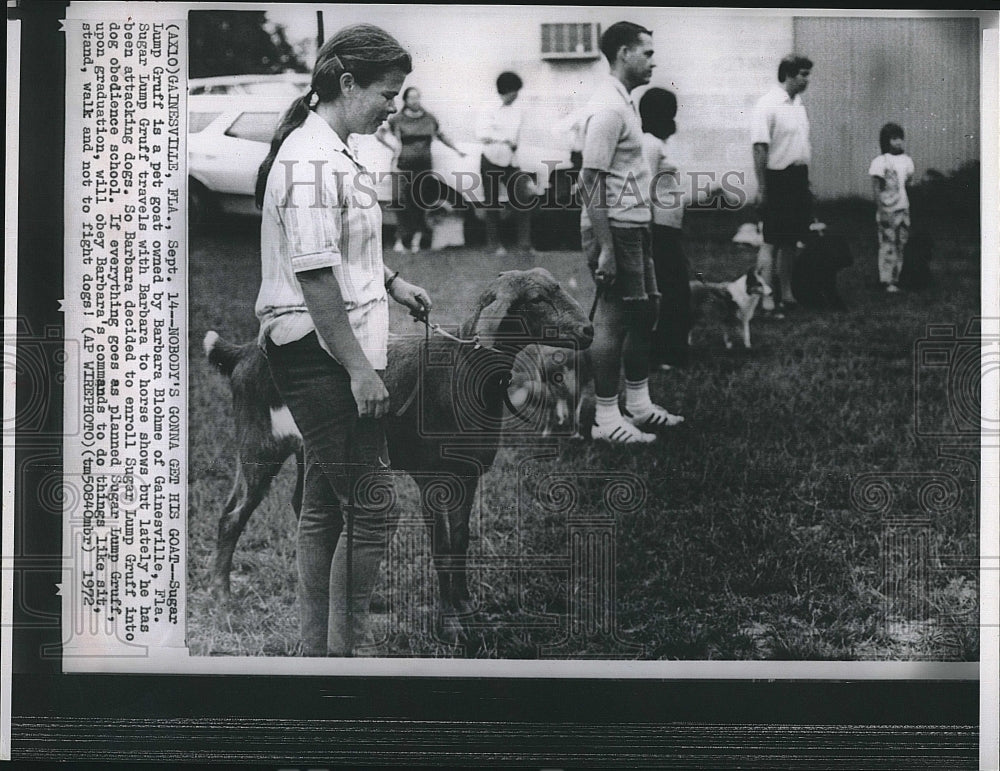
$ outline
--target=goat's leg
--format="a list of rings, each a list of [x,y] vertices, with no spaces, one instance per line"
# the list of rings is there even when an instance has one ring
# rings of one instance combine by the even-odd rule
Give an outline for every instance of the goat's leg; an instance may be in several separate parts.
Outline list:
[[[212,579],[212,592],[219,601],[229,597],[231,592],[230,572],[237,543],[250,517],[266,495],[272,481],[282,466],[281,462],[255,460],[244,460],[238,457],[236,478],[233,490],[219,521],[215,562]]]
[[[465,478],[463,482],[463,497],[458,507],[452,509],[449,513],[450,539],[450,557],[449,566],[451,573],[452,601],[454,609],[461,615],[472,613],[474,609],[468,587],[467,557],[468,553],[470,530],[469,525],[472,506],[478,482],[478,479]]]
[[[429,475],[420,475],[416,479],[421,495],[421,509],[425,525],[430,539],[432,560],[439,583],[439,603],[437,623],[438,634],[443,640],[453,643],[457,642],[462,630],[455,620],[455,613],[452,600],[451,573],[446,569],[450,554],[447,512],[432,507],[434,495],[428,495],[428,487],[435,479]]]

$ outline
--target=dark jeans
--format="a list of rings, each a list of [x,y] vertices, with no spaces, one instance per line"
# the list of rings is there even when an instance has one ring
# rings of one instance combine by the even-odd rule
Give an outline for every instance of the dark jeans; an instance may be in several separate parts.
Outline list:
[[[426,220],[426,209],[438,201],[432,190],[433,180],[429,174],[431,168],[429,164],[425,167],[399,169],[400,178],[398,186],[399,194],[397,218],[397,238],[408,247],[415,235],[429,233],[430,229]]]
[[[654,364],[684,365],[689,358],[688,336],[691,324],[689,269],[682,245],[682,231],[677,228],[653,224],[652,229],[652,251],[658,287],[661,294],[658,317],[651,354]]]
[[[394,523],[376,485],[392,482],[379,458],[384,456],[385,439],[381,423],[371,419],[359,419],[348,373],[320,347],[315,332],[299,340],[279,347],[268,339],[266,351],[272,378],[303,436],[305,461],[303,498],[297,537],[297,561],[299,577],[300,624],[304,656],[349,656],[363,639],[364,622],[379,569]],[[350,518],[350,547],[344,529],[345,515]]]

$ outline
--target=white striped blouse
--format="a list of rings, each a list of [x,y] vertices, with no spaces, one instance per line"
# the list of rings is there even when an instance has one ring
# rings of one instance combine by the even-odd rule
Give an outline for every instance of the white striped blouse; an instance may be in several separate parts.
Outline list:
[[[322,268],[331,268],[338,281],[353,332],[374,370],[385,370],[389,315],[382,254],[382,217],[372,177],[323,118],[311,111],[305,121],[284,140],[270,172],[265,192],[261,230],[262,283],[254,309],[260,322],[260,345],[269,337],[277,346],[293,342],[315,330],[296,273]],[[330,353],[329,347],[320,339],[323,349]]]

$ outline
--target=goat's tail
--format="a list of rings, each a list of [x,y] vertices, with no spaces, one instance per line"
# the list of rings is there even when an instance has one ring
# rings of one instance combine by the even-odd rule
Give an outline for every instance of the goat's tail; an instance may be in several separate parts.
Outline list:
[[[203,347],[209,362],[221,371],[227,377],[231,375],[236,365],[240,359],[241,347],[225,340],[218,335],[213,329],[206,333],[203,343]]]

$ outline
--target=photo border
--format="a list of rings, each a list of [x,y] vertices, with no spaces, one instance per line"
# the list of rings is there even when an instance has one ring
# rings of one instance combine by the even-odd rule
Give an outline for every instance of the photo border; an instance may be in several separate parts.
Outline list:
[[[15,758],[99,759],[122,755],[145,760],[177,760],[180,751],[212,760],[243,759],[276,763],[291,762],[289,730],[311,748],[300,753],[309,762],[360,762],[357,752],[369,748],[365,758],[384,762],[511,761],[677,766],[682,762],[717,768],[747,759],[741,753],[754,749],[754,765],[814,768],[819,759],[828,767],[856,768],[859,759],[878,759],[880,766],[906,768],[933,755],[935,768],[966,767],[978,741],[979,684],[968,672],[952,682],[935,672],[922,679],[860,681],[842,673],[843,683],[804,677],[776,682],[765,672],[745,680],[624,679],[613,672],[605,679],[528,679],[445,677],[281,677],[253,675],[61,675],[58,661],[35,660],[27,651],[58,642],[58,631],[14,629],[10,749]],[[21,83],[33,86],[21,94],[17,307],[32,330],[60,324],[62,257],[62,227],[33,213],[62,211],[63,43],[58,27],[62,3],[25,3],[7,14],[22,19]],[[40,584],[20,586],[31,608],[58,607],[58,598]],[[53,449],[18,431],[13,456]],[[997,633],[987,593],[983,591],[984,650]],[[46,543],[52,529],[22,520],[16,523],[21,532]],[[995,287],[983,281],[984,316],[996,304]],[[984,132],[983,163],[996,167],[996,151]],[[50,414],[60,421],[61,396],[55,387],[49,395]],[[32,565],[3,563],[5,579]],[[238,749],[252,739],[260,750]],[[984,478],[983,491],[997,494]],[[567,719],[554,717],[568,708]]]

